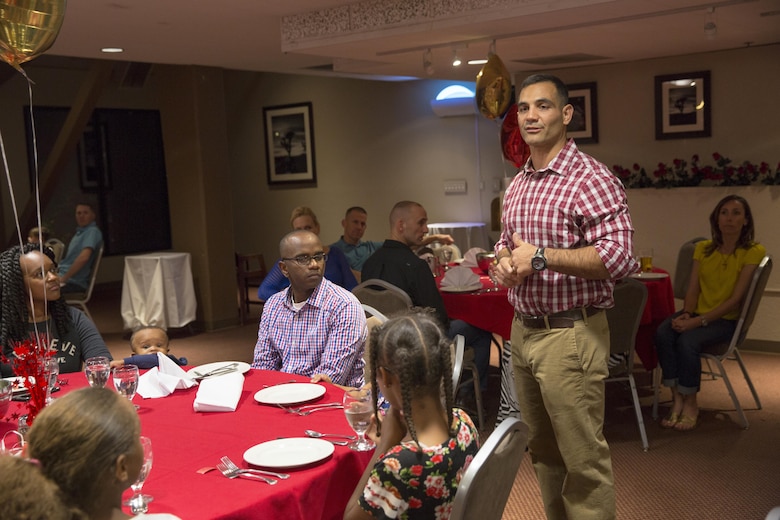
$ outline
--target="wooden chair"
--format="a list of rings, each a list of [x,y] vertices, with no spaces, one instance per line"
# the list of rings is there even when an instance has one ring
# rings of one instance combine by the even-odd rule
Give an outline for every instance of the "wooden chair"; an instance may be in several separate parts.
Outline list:
[[[249,298],[251,294],[256,294],[258,288],[267,274],[264,258],[262,254],[247,254],[235,253],[237,281],[239,293],[239,309],[240,321],[243,326],[249,314],[251,304],[262,305],[262,302]]]
[[[488,437],[462,476],[453,503],[450,520],[478,519],[483,520],[501,520],[503,512],[526,448],[528,433],[528,425],[515,418],[506,418]]]
[[[88,316],[90,320],[94,322],[90,313],[87,307],[87,304],[91,298],[97,275],[98,270],[100,265],[104,250],[104,246],[102,243],[96,253],[95,259],[91,269],[89,283],[87,289],[83,292],[68,293],[65,295],[65,300],[67,304],[78,307]]]

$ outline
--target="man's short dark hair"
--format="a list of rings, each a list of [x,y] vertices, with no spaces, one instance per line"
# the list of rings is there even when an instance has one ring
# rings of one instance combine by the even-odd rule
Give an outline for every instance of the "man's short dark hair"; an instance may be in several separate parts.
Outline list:
[[[367,211],[362,207],[358,206],[355,206],[351,207],[346,210],[345,217],[347,217],[351,212],[356,211],[361,213],[367,215]]]
[[[569,103],[569,98],[568,89],[565,83],[558,77],[550,74],[535,74],[526,78],[521,84],[518,90],[518,96],[520,91],[529,86],[537,83],[550,82],[554,84],[562,107]]]

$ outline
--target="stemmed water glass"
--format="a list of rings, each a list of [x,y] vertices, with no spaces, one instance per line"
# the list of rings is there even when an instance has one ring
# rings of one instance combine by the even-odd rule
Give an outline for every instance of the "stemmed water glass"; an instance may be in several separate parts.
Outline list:
[[[345,391],[343,399],[343,406],[347,420],[354,431],[358,434],[358,438],[348,446],[355,451],[367,451],[375,448],[375,443],[365,436],[370,424],[371,416],[374,413],[371,390],[367,388],[355,389]]]
[[[498,282],[495,271],[496,267],[498,263],[497,259],[494,258],[488,269],[488,275],[491,280],[493,284],[493,288],[487,289],[486,293],[491,291],[495,292],[499,291]]]
[[[137,390],[139,375],[138,367],[135,365],[124,365],[113,368],[113,381],[117,392],[125,397],[131,402]],[[134,405],[136,409],[138,409],[138,405]]]
[[[152,496],[141,493],[145,481],[151,471],[153,460],[153,456],[151,439],[142,435],[139,440],[143,449],[143,463],[137,479],[131,486],[133,494],[123,505],[130,506],[132,514],[146,513],[148,510],[148,503],[154,500]]]
[[[441,252],[443,263],[443,268],[445,271],[449,269],[449,264],[452,259],[453,252],[451,248],[443,246]]]
[[[108,358],[104,356],[90,357],[85,362],[85,374],[90,386],[103,388],[107,384],[110,371],[110,362]]]

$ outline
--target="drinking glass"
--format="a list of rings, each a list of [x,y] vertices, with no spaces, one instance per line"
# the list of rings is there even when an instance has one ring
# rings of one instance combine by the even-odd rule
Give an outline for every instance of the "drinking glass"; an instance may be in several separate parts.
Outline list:
[[[491,291],[496,292],[500,290],[498,286],[498,280],[496,276],[495,270],[499,261],[494,257],[488,269],[488,275],[493,285],[492,289],[487,289],[486,292],[490,292]]]
[[[145,481],[151,471],[153,460],[153,456],[151,439],[141,435],[140,440],[143,451],[143,463],[137,479],[131,486],[133,494],[129,499],[124,502],[124,505],[130,506],[131,512],[135,515],[148,512],[148,503],[154,500],[152,496],[141,493]]]
[[[375,448],[375,443],[366,437],[365,434],[368,429],[373,411],[373,403],[371,390],[367,388],[361,389],[354,389],[346,391],[343,398],[343,406],[347,420],[354,431],[358,434],[358,438],[348,446],[355,451],[367,451]]]
[[[85,375],[91,387],[104,387],[107,383],[110,372],[110,362],[108,358],[104,356],[90,357],[85,362]]]
[[[445,271],[449,269],[449,264],[452,259],[453,252],[451,248],[444,246],[441,252],[443,263],[443,268]]]
[[[124,365],[113,369],[113,381],[117,392],[125,397],[131,402],[137,390],[139,375],[138,367],[135,365]],[[138,405],[134,405],[137,409]]]
[[[651,272],[653,268],[652,262],[653,256],[653,249],[649,248],[639,249],[639,257],[641,269],[641,272]]]
[[[51,394],[53,390],[57,385],[59,373],[59,360],[55,357],[50,357],[46,359],[45,372],[47,378],[48,386],[47,384],[46,403],[48,406],[53,400]]]

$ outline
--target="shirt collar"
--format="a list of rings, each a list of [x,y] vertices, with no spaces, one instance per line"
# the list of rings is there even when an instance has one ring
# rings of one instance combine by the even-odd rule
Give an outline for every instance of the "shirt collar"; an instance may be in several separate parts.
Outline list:
[[[533,176],[540,178],[550,173],[565,176],[569,170],[574,157],[579,153],[575,143],[574,139],[569,139],[564,146],[556,155],[545,167],[538,169],[534,169],[531,164],[531,158],[529,157],[524,166],[523,172],[526,177]]]

